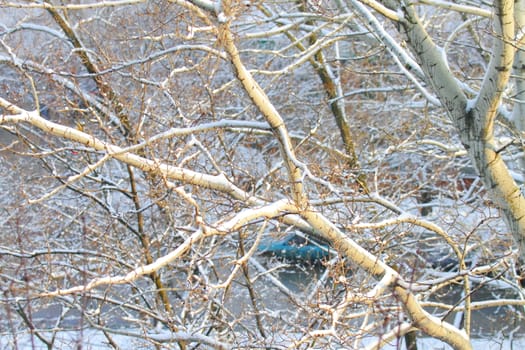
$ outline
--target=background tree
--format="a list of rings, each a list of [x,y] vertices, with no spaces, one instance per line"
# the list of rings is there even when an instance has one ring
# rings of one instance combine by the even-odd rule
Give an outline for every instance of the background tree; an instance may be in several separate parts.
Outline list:
[[[85,345],[101,336],[114,348],[130,346],[129,342],[158,348],[313,347],[380,348],[389,342],[415,349],[415,331],[462,349],[469,349],[478,333],[486,333],[477,316],[495,307],[509,305],[513,322],[494,319],[491,326],[502,334],[520,326],[519,312],[510,306],[524,305],[515,265],[522,253],[522,193],[515,180],[522,180],[521,109],[521,2],[473,2],[335,1],[331,2],[131,1],[65,3],[55,2],[2,2],[0,119],[2,231],[0,277],[2,281],[2,344],[14,348],[42,342],[50,348],[65,346],[66,339]],[[328,257],[312,266],[265,257],[260,249],[289,233],[295,234],[302,245],[309,240],[328,251]],[[518,247],[518,254],[512,248],[511,235]]]

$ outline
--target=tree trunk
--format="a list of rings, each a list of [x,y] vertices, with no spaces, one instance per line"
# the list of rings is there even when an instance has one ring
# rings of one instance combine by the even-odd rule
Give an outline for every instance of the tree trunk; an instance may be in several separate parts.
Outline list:
[[[436,46],[420,22],[412,6],[402,7],[406,15],[400,22],[412,49],[420,61],[426,76],[459,133],[461,140],[491,197],[501,208],[507,226],[518,246],[521,260],[525,262],[525,199],[500,155],[501,150],[496,147],[494,136],[494,121],[497,116],[503,93],[508,83],[516,49],[515,45],[514,2],[507,0],[494,1],[495,14],[494,23],[495,39],[493,45],[491,60],[478,95],[474,100],[468,100],[448,67],[441,49]]]

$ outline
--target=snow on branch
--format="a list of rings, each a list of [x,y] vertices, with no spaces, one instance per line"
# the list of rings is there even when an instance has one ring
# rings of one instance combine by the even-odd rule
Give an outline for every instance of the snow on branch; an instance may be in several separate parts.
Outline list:
[[[102,285],[112,285],[129,283],[135,281],[141,277],[158,271],[162,268],[184,255],[192,246],[204,238],[213,235],[221,235],[228,234],[236,230],[250,222],[259,218],[269,219],[282,215],[286,212],[296,211],[296,207],[287,200],[282,200],[264,207],[258,208],[247,209],[238,213],[232,218],[224,222],[208,226],[204,225],[191,234],[187,239],[174,250],[167,254],[159,258],[150,264],[138,267],[131,271],[125,275],[119,276],[97,278],[84,285],[39,294],[39,297],[49,297],[88,292]]]
[[[0,8],[30,8],[53,9],[80,10],[100,8],[111,7],[116,7],[128,5],[133,5],[147,2],[147,0],[117,0],[113,1],[97,1],[92,3],[78,4],[65,4],[59,5],[51,4],[47,2],[30,2],[26,3],[18,2],[8,2],[0,4]]]

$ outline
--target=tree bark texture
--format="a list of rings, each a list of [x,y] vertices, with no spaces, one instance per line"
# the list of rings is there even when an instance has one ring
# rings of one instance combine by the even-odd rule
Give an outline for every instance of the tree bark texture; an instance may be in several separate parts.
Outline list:
[[[501,209],[508,228],[518,246],[521,260],[525,262],[525,199],[500,154],[501,150],[496,147],[494,136],[494,124],[501,103],[503,92],[509,81],[516,50],[514,8],[514,1],[499,0],[494,2],[494,38],[491,58],[482,85],[475,99],[469,100],[448,67],[444,53],[432,40],[417,17],[413,6],[400,5],[405,15],[400,21],[400,25],[413,51],[418,58],[427,78],[455,126],[463,144],[480,175],[485,187],[494,201],[498,204]]]

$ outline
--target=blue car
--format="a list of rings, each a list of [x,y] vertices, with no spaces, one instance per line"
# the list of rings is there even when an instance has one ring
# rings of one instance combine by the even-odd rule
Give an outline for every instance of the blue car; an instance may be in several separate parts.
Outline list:
[[[279,240],[269,240],[260,244],[259,248],[260,254],[274,256],[291,261],[311,263],[317,263],[329,257],[329,246],[325,244],[315,242],[311,240],[295,234],[290,234]]]

